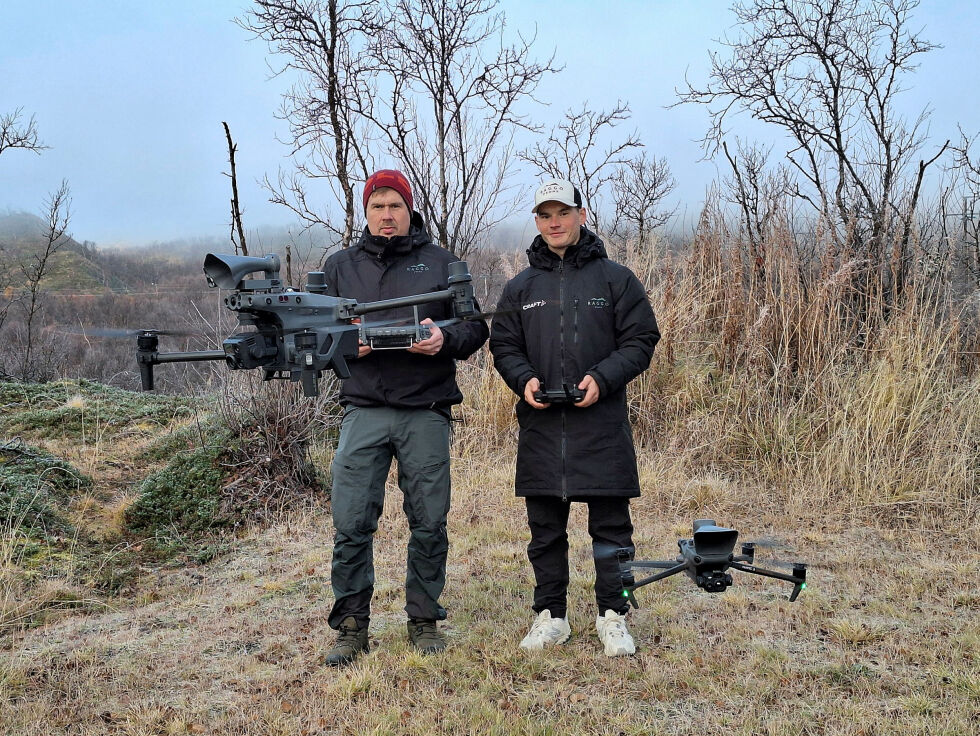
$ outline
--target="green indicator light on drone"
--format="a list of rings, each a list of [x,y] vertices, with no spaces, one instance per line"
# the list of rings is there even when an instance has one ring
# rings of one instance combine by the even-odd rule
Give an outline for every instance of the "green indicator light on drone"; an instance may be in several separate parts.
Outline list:
[[[807,584],[805,583],[801,583],[800,586],[801,590],[803,590],[807,588]]]
[[[624,589],[622,592],[622,596],[625,598],[628,598],[629,596],[629,591],[628,591]]]

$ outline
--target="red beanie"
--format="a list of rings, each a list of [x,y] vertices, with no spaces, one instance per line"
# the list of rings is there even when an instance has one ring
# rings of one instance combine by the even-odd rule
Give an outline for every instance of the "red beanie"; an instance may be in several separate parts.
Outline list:
[[[410,184],[405,176],[398,170],[384,169],[376,172],[367,179],[363,194],[363,204],[366,211],[369,198],[374,191],[386,187],[395,190],[405,201],[411,212],[413,208],[413,201]]]

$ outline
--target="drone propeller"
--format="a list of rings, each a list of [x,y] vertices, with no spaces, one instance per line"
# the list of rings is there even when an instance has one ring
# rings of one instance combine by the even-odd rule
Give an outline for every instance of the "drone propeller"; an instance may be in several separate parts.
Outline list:
[[[101,337],[115,339],[128,339],[142,335],[189,337],[194,336],[200,336],[199,332],[184,330],[135,329],[97,328],[66,328],[63,332],[88,337]]]
[[[461,322],[479,320],[487,320],[499,315],[512,314],[521,311],[515,308],[498,310],[488,312],[478,312],[471,315],[451,318],[434,322],[434,324],[440,328]]]
[[[771,536],[764,536],[746,540],[741,540],[741,544],[752,544],[759,549],[779,549],[789,551],[791,548],[788,542],[784,539]]]
[[[790,559],[776,558],[763,558],[754,560],[761,567],[765,567],[791,570],[801,564],[799,561],[794,561]],[[806,567],[810,569],[826,569],[825,565],[820,563],[806,562]]]

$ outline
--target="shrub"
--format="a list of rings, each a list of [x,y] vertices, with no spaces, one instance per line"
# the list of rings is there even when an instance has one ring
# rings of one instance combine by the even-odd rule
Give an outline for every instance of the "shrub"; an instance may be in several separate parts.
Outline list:
[[[226,473],[219,463],[224,448],[220,442],[177,454],[166,467],[150,475],[140,484],[138,497],[125,513],[126,524],[134,530],[150,530],[161,527],[174,526],[184,531],[199,532],[228,523],[221,513],[221,499],[222,487]]]
[[[17,440],[0,441],[0,514],[6,519],[8,528],[34,538],[43,538],[50,534],[70,532],[72,528],[64,514],[64,508],[73,496],[92,485],[92,481],[66,461]]]

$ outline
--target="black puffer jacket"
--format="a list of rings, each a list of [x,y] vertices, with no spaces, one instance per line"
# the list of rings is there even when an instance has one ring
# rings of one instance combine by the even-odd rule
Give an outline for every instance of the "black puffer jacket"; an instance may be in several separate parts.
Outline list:
[[[645,289],[629,269],[608,259],[602,241],[583,227],[578,244],[568,249],[563,260],[554,254],[538,236],[528,251],[530,266],[507,283],[497,309],[514,310],[494,318],[490,342],[496,370],[520,398],[515,411],[521,428],[515,485],[518,496],[556,496],[572,499],[585,496],[639,496],[640,490],[626,404],[626,384],[648,367],[660,335]],[[534,409],[523,400],[524,385],[535,376],[548,388],[559,388],[564,384],[577,385],[586,374],[593,375],[600,389],[600,399],[585,409],[558,404],[543,410]]]
[[[477,320],[456,323],[442,327],[444,343],[439,353],[433,356],[410,353],[403,349],[371,351],[366,357],[349,361],[351,377],[343,382],[340,399],[342,404],[361,406],[388,406],[398,408],[444,408],[462,402],[462,394],[455,380],[455,360],[468,359],[486,340],[489,332],[485,323]],[[409,235],[387,238],[372,235],[365,229],[356,245],[328,256],[324,268],[328,294],[356,299],[360,303],[444,290],[448,285],[448,264],[460,260],[448,251],[433,244],[418,213],[413,213]],[[413,321],[414,317],[412,307],[370,313],[362,318],[367,322]],[[425,304],[418,307],[419,320],[430,318],[436,322],[453,317],[449,301]]]

